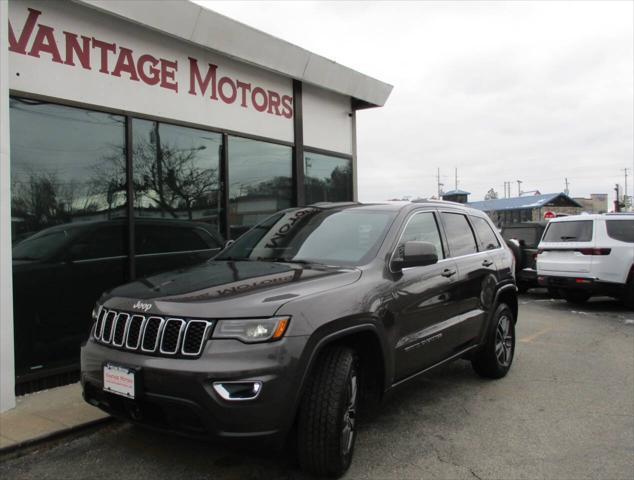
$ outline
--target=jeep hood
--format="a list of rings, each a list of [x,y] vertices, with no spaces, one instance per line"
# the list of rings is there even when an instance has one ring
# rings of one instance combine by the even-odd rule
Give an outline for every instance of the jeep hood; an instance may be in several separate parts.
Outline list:
[[[116,288],[104,295],[101,300],[109,307],[134,312],[133,306],[141,299],[147,314],[152,314],[211,318],[228,317],[271,316],[285,303],[299,297],[338,288],[354,282],[360,278],[361,272],[357,269],[310,264],[306,265],[293,263],[246,261],[211,261],[191,268],[164,273],[142,279]]]

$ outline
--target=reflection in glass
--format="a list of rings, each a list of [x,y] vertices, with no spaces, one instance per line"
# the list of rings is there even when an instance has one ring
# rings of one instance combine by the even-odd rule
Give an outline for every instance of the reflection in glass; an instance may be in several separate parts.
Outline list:
[[[86,338],[90,324],[90,313],[96,300],[106,290],[125,282],[127,273],[126,224],[125,118],[121,116],[18,98],[10,98],[11,163],[11,215],[13,254],[13,277],[15,352],[18,392],[22,379],[30,374],[56,366],[77,364],[79,356],[79,344]],[[104,234],[115,228],[114,238]]]
[[[209,223],[219,230],[219,207],[220,203],[219,172],[220,153],[222,138],[220,134],[194,129],[137,119],[133,119],[133,167],[135,198],[134,203],[135,217],[158,217],[168,219],[181,219]]]
[[[273,213],[291,206],[292,200],[292,153],[290,147],[236,137],[229,137],[229,157],[228,161],[229,183],[229,221],[231,238],[236,238],[247,230]]]
[[[216,133],[133,118],[133,143],[132,147],[135,227],[135,264],[137,277],[143,277],[205,261],[215,254],[221,248],[223,241],[219,234],[221,213],[220,208],[219,167],[222,142],[222,136]]]
[[[331,202],[350,201],[353,199],[352,188],[352,160],[309,152],[304,153],[305,183],[305,200],[306,204],[310,204],[320,202]]]

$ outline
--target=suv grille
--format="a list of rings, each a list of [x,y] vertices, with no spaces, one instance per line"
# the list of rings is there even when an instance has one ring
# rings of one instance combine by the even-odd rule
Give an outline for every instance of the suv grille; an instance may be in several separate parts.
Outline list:
[[[95,324],[94,339],[101,344],[130,351],[139,351],[149,354],[195,358],[199,356],[213,326],[213,321],[205,320],[188,320],[177,318],[165,318],[157,316],[146,316],[138,314],[130,314],[102,308]]]

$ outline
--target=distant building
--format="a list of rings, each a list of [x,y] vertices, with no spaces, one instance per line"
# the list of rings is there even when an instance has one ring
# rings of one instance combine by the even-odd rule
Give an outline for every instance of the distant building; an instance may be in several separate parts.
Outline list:
[[[584,212],[591,213],[595,213],[599,214],[608,212],[608,194],[590,194],[590,198],[578,197],[574,197],[573,200],[580,204]]]
[[[472,207],[486,212],[495,224],[499,227],[513,223],[542,221],[546,212],[551,211],[558,215],[573,215],[581,213],[583,209],[582,205],[575,200],[563,193],[550,193],[552,194],[531,195],[473,202],[467,204]]]
[[[471,193],[459,189],[455,189],[457,190],[452,190],[442,194],[442,198],[443,200],[466,204],[468,200],[468,196]]]

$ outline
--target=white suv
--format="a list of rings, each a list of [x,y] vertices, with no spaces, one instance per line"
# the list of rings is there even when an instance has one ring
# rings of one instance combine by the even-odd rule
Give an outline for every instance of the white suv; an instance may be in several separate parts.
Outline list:
[[[628,307],[634,308],[634,214],[621,213],[621,214],[580,215],[557,218],[550,221],[538,246],[537,267],[538,283],[551,289],[557,289],[566,300],[572,303],[582,303],[594,295],[605,295],[621,298]]]

